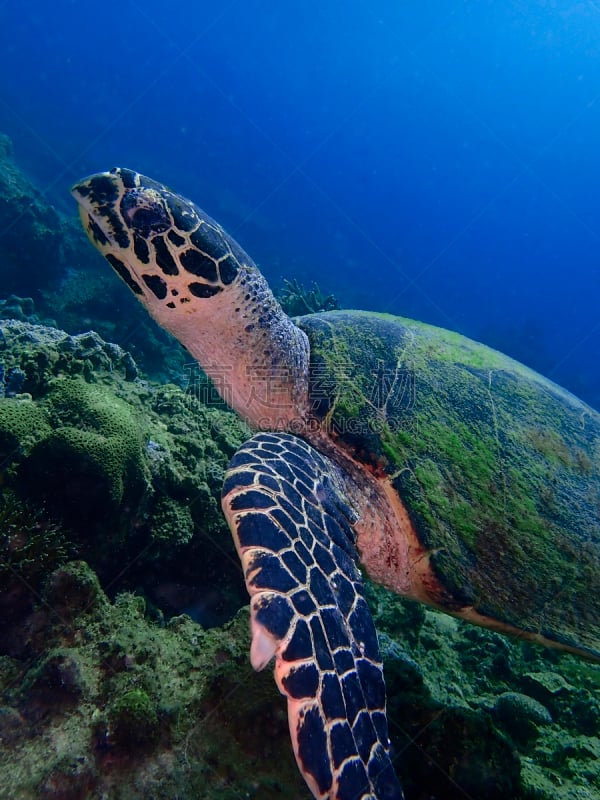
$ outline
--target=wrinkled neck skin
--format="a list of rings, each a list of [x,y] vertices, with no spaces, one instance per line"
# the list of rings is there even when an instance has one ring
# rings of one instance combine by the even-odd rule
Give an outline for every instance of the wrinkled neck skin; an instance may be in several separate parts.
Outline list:
[[[222,398],[253,428],[269,430],[294,430],[306,417],[308,405],[309,344],[306,336],[284,313],[258,269],[253,266],[243,266],[234,283],[218,295],[207,299],[196,298],[176,314],[162,306],[150,305],[149,309],[159,324],[181,341],[211,379]]]

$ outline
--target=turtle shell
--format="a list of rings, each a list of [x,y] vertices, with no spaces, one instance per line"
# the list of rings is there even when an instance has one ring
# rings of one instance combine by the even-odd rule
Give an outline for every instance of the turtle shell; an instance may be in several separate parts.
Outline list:
[[[410,516],[421,544],[428,550],[435,576],[450,596],[449,611],[471,606],[478,614],[600,658],[600,415],[567,391],[510,358],[458,334],[409,320],[380,314],[346,311],[311,315],[296,320],[311,342],[311,411],[337,442],[378,475],[388,476]]]

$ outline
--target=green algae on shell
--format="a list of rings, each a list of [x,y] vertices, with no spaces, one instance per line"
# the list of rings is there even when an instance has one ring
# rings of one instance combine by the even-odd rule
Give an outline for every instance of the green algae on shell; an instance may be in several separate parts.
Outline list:
[[[310,315],[296,321],[311,339],[311,411],[339,444],[378,475],[387,475],[405,506],[438,580],[448,594],[439,603],[451,611],[471,606],[480,615],[580,651],[600,655],[597,621],[600,616],[600,415],[569,393],[508,357],[464,337],[428,325],[386,315],[350,311]]]

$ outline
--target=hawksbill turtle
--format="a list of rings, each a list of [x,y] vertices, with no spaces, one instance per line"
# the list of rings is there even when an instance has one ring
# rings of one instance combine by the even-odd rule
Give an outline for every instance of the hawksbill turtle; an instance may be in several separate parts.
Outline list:
[[[383,671],[375,628],[365,599],[360,564],[370,578],[396,592],[472,622],[600,659],[600,415],[568,392],[498,352],[453,333],[408,319],[359,311],[335,311],[288,318],[253,261],[225,230],[193,203],[137,172],[116,168],[80,181],[73,190],[88,237],[155,319],[187,348],[221,391],[225,400],[257,431],[234,455],[225,477],[221,502],[241,560],[251,604],[251,663],[259,671],[275,658],[275,682],[287,699],[290,732],[297,763],[313,795],[321,800],[390,800],[403,797],[390,757]]]

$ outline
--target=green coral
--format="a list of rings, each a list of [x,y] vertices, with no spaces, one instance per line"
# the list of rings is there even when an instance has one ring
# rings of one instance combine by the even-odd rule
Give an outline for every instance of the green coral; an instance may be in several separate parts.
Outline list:
[[[525,746],[532,740],[538,737],[540,733],[539,726],[552,724],[551,714],[545,706],[530,696],[515,692],[504,692],[499,695],[494,705],[493,712],[494,718],[503,729],[511,736],[513,740]]]
[[[142,430],[130,407],[106,387],[87,384],[83,379],[67,378],[53,382],[44,403],[45,409],[55,428],[32,448],[22,476],[30,492],[67,515],[70,519],[91,518],[100,513],[114,514],[122,505],[126,497],[129,504],[139,502],[148,484],[148,472],[144,455]]]
[[[283,287],[275,294],[284,311],[290,316],[299,316],[324,311],[339,309],[339,304],[333,293],[325,296],[315,281],[308,290],[296,278],[289,280],[284,278]]]
[[[20,456],[28,453],[36,442],[52,430],[45,410],[32,402],[30,398],[0,398],[0,453],[3,463],[13,462]]]
[[[42,510],[17,498],[11,491],[5,491],[0,497],[0,583],[2,587],[0,594],[11,594],[8,590],[16,580],[37,590],[44,576],[66,560],[69,551],[69,547],[65,531]]]
[[[0,683],[4,689],[0,710],[0,795],[35,800],[42,787],[60,786],[64,796],[77,796],[83,769],[89,796],[141,798],[254,798],[304,797],[307,791],[296,768],[290,745],[285,701],[279,694],[269,669],[255,675],[248,660],[249,618],[247,607],[222,628],[206,630],[184,615],[157,624],[149,621],[142,598],[123,593],[111,604],[98,588],[92,572],[79,562],[66,565],[49,577],[42,602],[23,622],[19,634],[37,628],[42,632],[25,659],[0,659]],[[581,726],[581,713],[571,713],[577,701],[592,709],[600,700],[599,668],[568,656],[560,657],[422,608],[375,587],[369,594],[377,624],[394,633],[382,639],[391,734],[405,793],[447,797],[468,790],[471,797],[499,797],[509,800],[555,800],[557,784],[566,798],[593,797],[600,787],[598,739]],[[545,724],[545,713],[532,700],[522,699],[520,707],[538,728],[535,738],[505,741],[505,721],[496,725],[494,708],[500,695],[509,692],[531,697],[527,681],[549,672],[566,676],[564,682],[544,677],[543,682],[554,691],[553,724]],[[74,610],[70,615],[59,601],[64,594]],[[432,759],[444,769],[431,770]]]
[[[158,739],[160,731],[156,707],[146,692],[140,689],[133,689],[119,697],[114,701],[109,713],[112,738],[116,744],[132,749],[154,744]]]
[[[94,332],[72,337],[61,331],[17,321],[0,322],[6,346],[2,358],[5,368],[23,370],[30,397],[0,398],[0,480],[29,503],[45,509],[46,515],[55,516],[67,530],[71,555],[89,561],[104,579],[114,576],[116,563],[126,565],[118,584],[120,589],[134,587],[147,593],[150,603],[174,614],[183,608],[195,608],[207,624],[218,624],[231,617],[246,598],[236,556],[220,506],[220,493],[227,463],[249,432],[233,413],[223,408],[207,408],[195,394],[195,387],[162,386],[136,379],[135,366],[126,352],[101,340]],[[209,588],[214,575],[220,578],[219,594]],[[170,574],[170,580],[163,583],[162,574]]]
[[[176,545],[186,545],[191,539],[194,532],[194,522],[189,507],[168,497],[160,497],[156,503],[153,512],[152,538],[159,541],[169,541]]]

